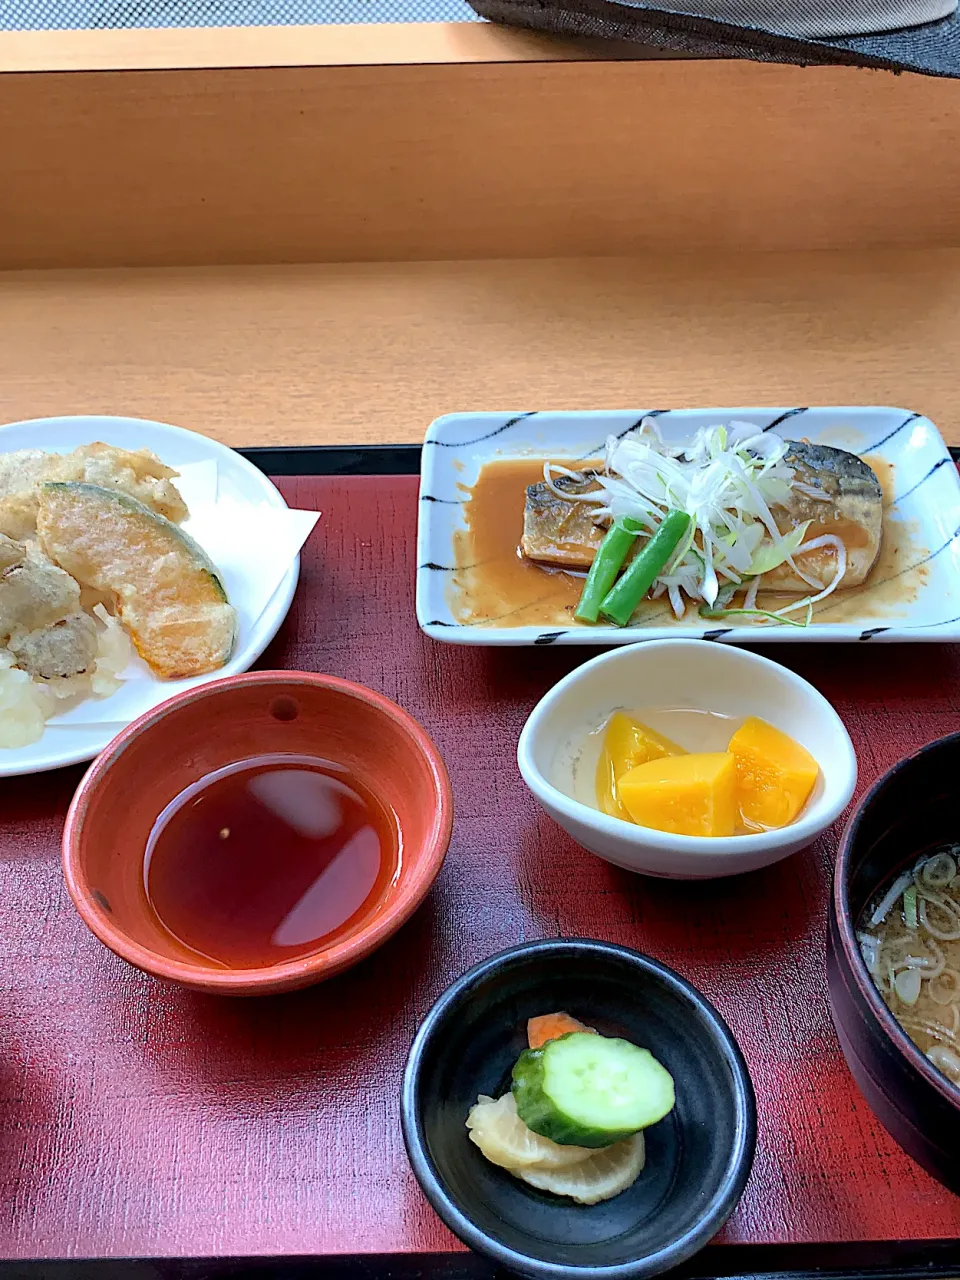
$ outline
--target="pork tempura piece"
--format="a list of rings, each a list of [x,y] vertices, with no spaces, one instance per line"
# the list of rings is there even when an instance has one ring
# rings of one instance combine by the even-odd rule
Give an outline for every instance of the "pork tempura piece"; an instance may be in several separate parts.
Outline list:
[[[129,451],[100,442],[79,447],[68,454],[47,453],[37,450],[20,450],[0,455],[0,532],[12,538],[23,540],[34,536],[36,531],[39,485],[51,481],[82,481],[125,492],[152,510],[175,523],[181,523],[190,514],[173,482],[177,472],[168,467],[147,450]]]

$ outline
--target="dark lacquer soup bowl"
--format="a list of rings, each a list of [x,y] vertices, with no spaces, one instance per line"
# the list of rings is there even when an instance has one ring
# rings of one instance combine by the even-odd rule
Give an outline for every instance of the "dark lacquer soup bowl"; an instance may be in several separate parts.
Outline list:
[[[827,957],[828,984],[833,1016],[845,1058],[858,1085],[877,1117],[905,1151],[950,1189],[960,1194],[960,1089],[939,1072],[903,1031],[879,994],[863,958],[857,936],[858,921],[867,903],[901,870],[911,867],[921,854],[940,845],[960,842],[960,813],[956,802],[960,771],[960,733],[933,742],[900,762],[871,788],[848,821],[841,843],[830,906]]]

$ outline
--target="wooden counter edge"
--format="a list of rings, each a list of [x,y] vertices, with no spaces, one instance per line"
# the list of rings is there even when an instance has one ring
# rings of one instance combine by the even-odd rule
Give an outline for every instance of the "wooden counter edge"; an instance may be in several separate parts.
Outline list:
[[[676,56],[612,42],[567,39],[500,27],[484,22],[445,23],[439,22],[202,28],[10,31],[0,33],[0,74],[28,72],[174,70],[214,68],[371,66],[608,60],[626,60]]]

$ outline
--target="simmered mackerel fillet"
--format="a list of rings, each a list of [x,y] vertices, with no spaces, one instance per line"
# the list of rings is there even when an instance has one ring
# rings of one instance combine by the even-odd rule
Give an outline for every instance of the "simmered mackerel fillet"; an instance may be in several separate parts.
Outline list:
[[[189,513],[172,480],[178,474],[146,450],[130,451],[98,442],[76,448],[68,454],[49,453],[38,450],[21,450],[0,454],[0,532],[12,538],[21,539],[35,536],[40,485],[49,481],[82,481],[120,490],[136,498],[150,509],[179,524]]]
[[[825,533],[837,534],[844,543],[847,555],[847,568],[840,586],[848,589],[863,583],[879,555],[882,533],[883,495],[880,483],[873,469],[859,456],[841,449],[798,441],[792,443],[783,461],[794,470],[794,488],[789,505],[771,508],[780,532],[785,533],[808,520],[812,522],[806,536],[807,542]],[[798,559],[804,571],[824,582],[829,582],[837,570],[833,549],[809,552]],[[764,576],[763,583],[775,590],[806,595],[811,588],[785,564]],[[798,487],[802,485],[823,494],[824,498],[815,498]]]
[[[521,547],[524,556],[531,560],[560,567],[585,569],[590,566],[606,530],[593,521],[593,504],[562,499],[545,481],[527,487],[524,515],[524,526]],[[584,472],[581,481],[563,475],[555,480],[556,487],[574,492],[586,492],[597,488],[591,472]]]
[[[842,449],[793,441],[784,460],[794,471],[794,482],[825,495],[820,499],[795,488],[788,505],[771,508],[779,530],[784,534],[806,521],[812,521],[806,540],[828,533],[839,535],[847,550],[847,568],[840,586],[846,588],[862,584],[879,555],[882,532],[883,493],[875,472],[860,457]],[[521,550],[529,560],[565,568],[589,569],[606,530],[594,522],[592,504],[563,499],[545,482],[527,487]],[[785,564],[763,576],[763,586],[789,594],[808,595],[812,589]],[[828,548],[803,555],[801,565],[810,576],[829,583],[835,571],[835,552]],[[584,492],[594,487],[591,472],[579,483],[564,476],[556,481],[558,487]]]
[[[224,666],[234,646],[237,629],[237,611],[229,604],[216,567],[198,544],[177,526],[121,491],[88,484],[59,482],[42,485],[37,529],[44,551],[84,587],[115,598],[117,615],[129,632],[138,652],[159,677],[171,679],[203,674]]]

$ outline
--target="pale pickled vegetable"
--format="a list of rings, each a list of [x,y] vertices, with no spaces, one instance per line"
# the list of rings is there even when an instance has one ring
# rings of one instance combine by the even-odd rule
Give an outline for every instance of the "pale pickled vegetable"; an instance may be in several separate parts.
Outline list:
[[[583,1205],[592,1205],[619,1195],[634,1183],[644,1167],[645,1159],[644,1133],[638,1133],[605,1149],[593,1151],[587,1159],[571,1166],[550,1169],[535,1167],[516,1171],[516,1176],[536,1188],[568,1197]]]
[[[578,1163],[592,1156],[591,1150],[577,1146],[562,1146],[531,1131],[518,1116],[515,1097],[509,1092],[498,1100],[482,1095],[469,1113],[466,1122],[470,1137],[488,1160],[512,1172],[533,1167],[543,1170],[554,1170]]]

